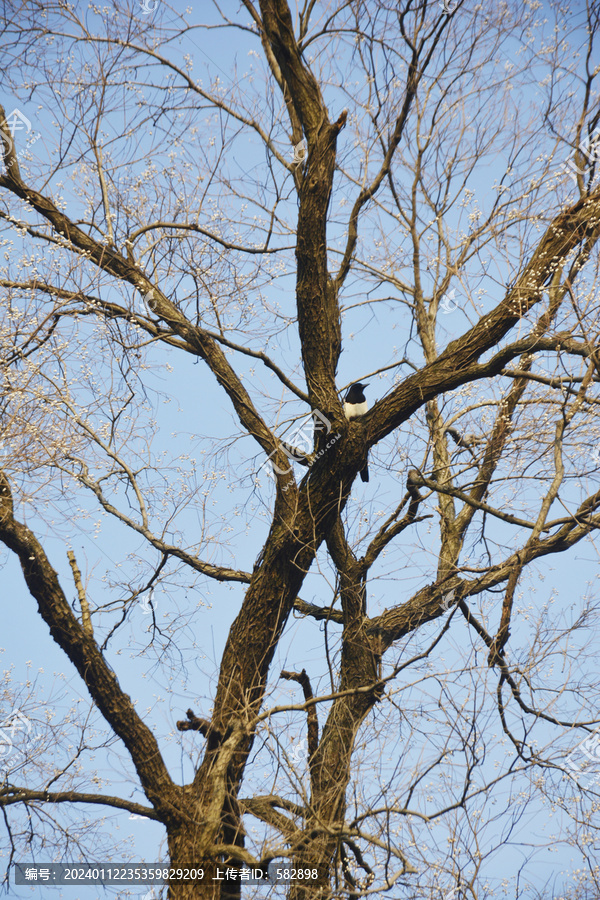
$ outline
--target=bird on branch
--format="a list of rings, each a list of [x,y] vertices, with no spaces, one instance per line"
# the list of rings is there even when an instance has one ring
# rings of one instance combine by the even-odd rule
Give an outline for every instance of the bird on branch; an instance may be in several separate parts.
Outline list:
[[[369,385],[358,382],[351,386],[346,395],[344,403],[344,412],[347,419],[350,420],[364,416],[368,410],[368,405],[364,393],[364,389]],[[369,478],[368,463],[360,472],[360,476],[363,482],[368,482]]]

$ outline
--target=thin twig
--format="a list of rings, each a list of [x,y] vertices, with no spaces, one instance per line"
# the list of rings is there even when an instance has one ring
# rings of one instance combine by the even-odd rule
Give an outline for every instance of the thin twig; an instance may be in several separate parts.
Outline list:
[[[93,629],[88,602],[82,580],[81,573],[77,564],[73,550],[68,550],[67,553],[79,599],[81,611],[82,626],[85,634],[90,637],[93,637]]]

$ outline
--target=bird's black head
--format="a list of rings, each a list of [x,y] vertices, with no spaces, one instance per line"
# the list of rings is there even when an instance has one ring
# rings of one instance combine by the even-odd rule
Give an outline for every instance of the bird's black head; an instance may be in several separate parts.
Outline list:
[[[368,385],[359,382],[352,385],[349,389],[346,395],[345,400],[346,403],[355,404],[366,403],[363,391]]]

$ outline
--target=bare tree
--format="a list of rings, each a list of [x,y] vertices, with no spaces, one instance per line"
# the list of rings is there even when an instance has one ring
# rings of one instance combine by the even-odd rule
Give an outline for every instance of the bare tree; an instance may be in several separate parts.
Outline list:
[[[215,5],[200,23],[162,3],[97,8],[27,0],[5,11],[3,92],[40,108],[40,140],[21,109],[0,108],[4,170],[0,180],[5,259],[2,271],[3,465],[0,480],[0,540],[20,561],[25,583],[50,634],[77,670],[112,739],[122,742],[145,801],[76,785],[71,769],[6,777],[0,799],[14,854],[25,846],[18,817],[85,803],[147,816],[165,826],[171,865],[265,868],[271,860],[312,875],[284,887],[291,900],[390,893],[397,898],[487,897],[494,860],[516,838],[525,808],[560,810],[560,840],[589,865],[580,893],[599,888],[591,814],[597,790],[564,761],[577,741],[595,738],[597,677],[592,665],[599,604],[592,589],[574,613],[543,584],[552,559],[592,537],[600,524],[597,295],[600,198],[597,176],[599,9],[593,5],[566,19],[559,5],[375,0],[288,5],[287,0],[244,0],[236,12]],[[158,615],[154,592],[168,589],[173,598],[208,590],[237,600],[208,710],[169,699],[181,741],[189,748],[190,780],[173,775],[166,746],[133,703],[112,652],[128,645],[127,624],[144,599],[158,671],[176,671],[178,651],[190,662],[201,650],[208,611],[172,601],[166,626]],[[170,394],[169,371],[187,372],[192,358],[199,420],[186,426],[203,441],[204,463],[165,440],[154,398]],[[125,536],[103,579],[73,548],[77,528]],[[371,384],[372,409],[359,419],[345,419],[338,367]],[[241,897],[243,881],[171,883],[171,899]],[[228,537],[236,518],[263,543],[252,565],[248,536]],[[319,637],[319,653],[309,658],[287,641],[295,620],[304,650]],[[513,865],[510,890],[520,897],[532,871]],[[363,496],[352,492],[369,456],[372,480]],[[234,500],[219,488],[222,473]]]

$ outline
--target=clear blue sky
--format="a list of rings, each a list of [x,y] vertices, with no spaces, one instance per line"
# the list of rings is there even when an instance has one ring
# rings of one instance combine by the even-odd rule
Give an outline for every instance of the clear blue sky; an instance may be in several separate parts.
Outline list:
[[[162,347],[148,350],[149,369],[143,373],[148,405],[142,416],[169,485],[190,483],[198,489],[195,502],[178,514],[177,529],[184,536],[219,529],[229,543],[214,561],[250,571],[268,529],[273,487],[264,475],[254,480],[262,459],[250,438],[232,441],[238,431],[228,402],[206,367],[185,355]],[[174,725],[191,706],[198,715],[209,715],[218,664],[227,634],[243,597],[243,586],[209,583],[179,571],[153,593],[157,621],[165,633],[153,646],[150,641],[151,616],[138,604],[106,654],[121,683],[155,731],[174,779],[188,780],[204,744],[200,735],[178,733]],[[1,710],[22,709],[44,732],[39,751],[50,771],[64,763],[78,734],[69,717],[89,718],[98,746],[106,739],[102,721],[77,673],[48,634],[11,553],[1,552],[4,617],[1,641],[5,682]],[[40,496],[56,507],[56,519],[33,500],[24,516],[39,537],[71,600],[77,600],[65,551],[72,548],[89,585],[93,605],[123,598],[116,578],[137,584],[158,555],[146,549],[143,539],[98,511],[88,496],[76,496],[77,513],[68,517],[57,495],[40,487]],[[440,704],[439,678],[444,675],[451,686],[447,707],[468,697],[464,670],[471,672],[474,702],[481,703],[495,755],[480,767],[485,776],[506,763],[508,748],[492,705],[486,705],[495,688],[481,649],[458,618],[438,649],[434,668],[415,668],[415,686],[401,685],[400,706],[420,703],[425,711],[421,744],[404,745],[402,714],[390,726],[398,729],[398,739],[387,743],[386,757],[370,762],[368,745],[361,750],[370,768],[365,791],[375,796],[396,773],[399,760],[409,767],[436,751],[439,737],[434,718],[427,715]],[[530,846],[538,847],[526,875],[539,888],[551,877],[561,886],[580,863],[577,854],[553,840],[563,813],[552,808],[553,788],[549,779],[519,817],[517,788],[509,801],[517,820],[509,836],[491,816],[485,835],[485,849],[492,857],[487,870],[497,891],[504,876],[513,877]],[[344,348],[338,380],[340,388],[403,356],[405,322],[391,306],[350,308],[344,316]],[[587,597],[597,597],[598,564],[594,547],[587,541],[563,556],[540,561],[521,587],[537,609],[545,603],[560,611],[560,620],[576,615]],[[432,580],[435,560],[433,543],[424,532],[419,546],[400,542],[393,555],[380,561],[369,588],[369,611],[372,616]],[[248,50],[261,50],[241,32],[234,42],[228,32],[193,32],[168,52],[179,59],[189,52],[194,56],[194,77],[237,78],[242,92],[246,69],[255,62]],[[401,433],[397,460],[391,468],[379,464],[378,450],[372,454],[370,484],[356,483],[347,518],[357,542],[366,538],[359,501],[368,503],[375,519],[392,504],[409,467],[419,462],[419,442]],[[463,293],[471,272],[454,284],[457,309],[443,317],[440,341],[457,337],[482,309],[488,309],[500,299],[501,284],[515,275],[495,257],[479,260],[481,297]],[[292,618],[287,628],[272,669],[307,667],[316,691],[328,692],[328,675],[323,659],[323,626],[310,620]],[[116,838],[125,859],[158,862],[166,851],[162,826],[108,810],[102,830]],[[90,776],[100,778],[99,790],[144,801],[132,782],[132,768],[117,740],[109,749],[87,750],[82,757],[81,789],[91,789]],[[289,401],[277,420],[280,386],[273,374],[238,354],[232,360],[257,397],[265,391],[265,405],[276,422],[306,413],[300,402]],[[63,121],[62,111],[40,106],[23,91],[1,99],[7,111],[17,106],[41,133],[40,160],[56,143],[56,121]],[[249,177],[265,163],[258,146],[244,136],[235,142],[226,163],[233,176]],[[323,552],[301,591],[305,601],[330,603],[333,574]],[[483,206],[504,164],[503,153],[490,148],[484,165],[468,181]],[[293,271],[285,278],[261,278],[262,295],[288,315],[293,308]],[[243,795],[276,784],[268,755],[259,741]],[[11,888],[12,895],[90,900],[106,895],[99,889],[36,888]],[[284,370],[299,373],[297,341],[288,329],[278,345],[272,341],[268,349]],[[168,156],[158,125],[155,133],[140,128],[134,139],[160,169]],[[390,654],[390,666],[400,655],[426,646],[441,629],[437,621]],[[399,370],[390,370],[370,380],[369,399],[372,403],[392,389]],[[533,636],[527,596],[518,617],[517,646],[523,648]],[[347,207],[334,195],[331,233],[332,246],[340,238]],[[289,754],[304,733],[304,720],[290,713],[285,748]],[[270,702],[300,701],[296,688],[274,683]],[[99,809],[78,807],[64,819],[81,829],[81,815],[95,823]],[[445,860],[447,831],[432,825],[428,838]],[[351,131],[342,134],[339,157],[352,166]],[[503,49],[518,65],[523,41],[517,37]],[[533,77],[523,90],[521,103],[536,101],[538,88]],[[562,683],[559,664],[545,674],[549,691]],[[109,895],[143,897],[148,888],[120,889]],[[494,620],[494,597],[483,597],[482,611]],[[112,361],[94,359],[95,371],[106,377]],[[331,91],[332,116],[340,113],[344,99]],[[345,300],[351,307],[365,286],[358,282]],[[509,791],[508,782],[493,798],[501,810]],[[64,189],[71,212],[78,203],[69,184]],[[543,745],[551,732],[538,724],[535,736]],[[107,119],[118,132],[120,111],[115,110]],[[84,345],[88,323],[79,323],[79,341]],[[432,778],[432,796],[448,787]],[[154,494],[157,522],[161,515],[161,498]],[[166,15],[161,3],[148,17]],[[576,715],[578,698],[573,696],[568,705]],[[217,440],[218,453],[210,451],[210,438]],[[289,219],[292,195],[283,205]],[[336,629],[329,628],[331,644],[335,647]],[[81,383],[80,400],[91,389]],[[266,890],[253,888],[252,895],[266,895]],[[492,851],[495,844],[505,842],[505,849]],[[503,525],[493,535],[500,541]],[[374,734],[381,726],[375,715]]]

